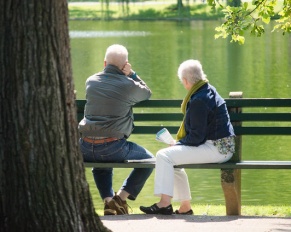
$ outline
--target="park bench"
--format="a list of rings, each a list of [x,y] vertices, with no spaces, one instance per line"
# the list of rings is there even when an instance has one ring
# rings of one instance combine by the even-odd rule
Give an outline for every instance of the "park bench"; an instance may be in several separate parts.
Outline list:
[[[230,161],[222,164],[188,164],[176,166],[175,167],[191,169],[220,169],[221,183],[224,194],[227,215],[241,215],[241,169],[291,169],[291,160],[287,161],[263,160],[264,161],[252,160],[242,160],[242,137],[249,135],[257,135],[261,136],[270,135],[291,135],[291,99],[260,98],[258,99],[242,98],[242,92],[230,92],[229,98],[225,99],[236,136],[235,140],[236,146],[236,150],[234,155]],[[134,106],[134,117],[135,123],[134,134],[152,134],[154,137],[158,131],[166,127],[172,135],[176,134],[183,117],[180,110],[182,100],[164,100],[148,100],[140,103]],[[101,167],[124,168],[155,168],[155,163],[85,163],[85,167]],[[82,120],[84,113],[84,106],[87,100],[76,100],[77,107],[78,121]],[[264,109],[275,109],[272,113]],[[248,109],[246,113],[242,109]],[[279,122],[283,122],[283,127]],[[249,122],[255,122],[253,125]]]

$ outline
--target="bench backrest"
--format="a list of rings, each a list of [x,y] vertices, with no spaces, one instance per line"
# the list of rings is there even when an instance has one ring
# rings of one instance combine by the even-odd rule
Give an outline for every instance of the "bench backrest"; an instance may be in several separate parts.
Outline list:
[[[230,161],[237,162],[242,160],[242,135],[291,135],[291,99],[276,99],[272,98],[264,99],[250,99],[242,98],[242,92],[230,92],[230,98],[225,99],[236,136],[235,141],[236,144],[235,153]],[[183,117],[180,109],[182,101],[181,99],[164,99],[160,100],[148,100],[140,103],[134,106],[134,115],[135,127],[133,133],[136,134],[155,134],[164,127],[168,129],[171,134],[175,135],[177,132]],[[78,121],[82,119],[84,115],[84,107],[87,100],[76,100],[77,105]]]
[[[263,99],[229,98],[230,99],[225,99],[230,115],[231,120],[233,124],[236,135],[291,135],[291,99],[275,99],[271,98],[267,99]],[[162,100],[148,100],[140,103],[134,106],[134,114],[135,128],[133,133],[138,134],[155,134],[165,126],[171,133],[176,134],[183,118],[183,116],[180,109],[182,100],[173,99],[164,99]],[[87,100],[76,100],[77,105],[78,121],[82,119],[84,115],[84,107]]]

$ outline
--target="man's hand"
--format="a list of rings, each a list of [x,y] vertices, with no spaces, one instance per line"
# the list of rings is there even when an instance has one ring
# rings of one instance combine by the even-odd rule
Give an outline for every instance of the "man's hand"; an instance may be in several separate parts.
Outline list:
[[[122,71],[126,76],[129,76],[132,72],[133,74],[133,70],[131,68],[131,64],[130,63],[126,63],[123,68]]]

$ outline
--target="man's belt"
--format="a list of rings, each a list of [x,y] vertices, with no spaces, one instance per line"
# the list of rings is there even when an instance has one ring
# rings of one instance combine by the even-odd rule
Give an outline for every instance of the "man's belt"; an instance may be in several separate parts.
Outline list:
[[[118,140],[120,139],[118,138],[110,138],[112,137],[100,139],[96,139],[85,137],[82,139],[86,142],[94,144],[101,144],[111,142]]]

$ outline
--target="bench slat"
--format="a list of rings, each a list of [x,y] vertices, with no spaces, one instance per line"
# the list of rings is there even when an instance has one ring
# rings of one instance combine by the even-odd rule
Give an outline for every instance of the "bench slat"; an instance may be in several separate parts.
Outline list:
[[[150,99],[152,100],[147,100],[136,104],[134,107],[137,108],[143,107],[160,108],[174,108],[181,107],[182,99]]]
[[[291,121],[291,113],[247,113],[241,112],[243,113],[230,113],[231,122],[232,121],[279,121],[283,122],[284,121],[288,122]],[[135,121],[178,121],[180,122],[183,118],[183,117],[182,113],[134,113],[134,117]]]
[[[238,135],[291,135],[291,127],[265,127],[253,126],[247,127],[234,126],[235,134]],[[133,133],[136,134],[151,134],[155,135],[158,131],[165,127],[168,129],[171,134],[175,135],[177,132],[179,128],[179,126],[168,126],[162,125],[160,126],[135,126]]]
[[[237,99],[234,98],[230,99],[225,99],[226,103],[228,107],[277,107],[290,107],[291,105],[291,100],[289,97],[288,99],[282,98],[261,98],[257,99],[253,98],[243,98]]]
[[[287,99],[281,98],[282,99],[274,98],[265,98],[261,99],[251,98],[243,98],[237,99],[231,98],[226,98],[225,100],[228,107],[290,107],[291,105],[291,99]],[[137,104],[133,107],[161,107],[166,108],[175,107],[180,107],[183,100],[179,99],[152,99],[150,100],[144,101]],[[83,111],[85,106],[86,100],[77,100],[77,106],[80,111]]]
[[[170,121],[177,121],[181,122],[183,119],[183,114],[181,113],[134,113],[134,121]]]
[[[194,169],[193,168],[217,169],[215,168],[228,169],[291,169],[291,161],[242,161],[234,163],[230,162],[229,162],[221,164],[191,164],[179,165],[179,167]]]
[[[138,126],[136,125],[133,132],[135,134],[153,134],[154,137],[156,133],[163,128],[166,127],[171,134],[173,134],[173,137],[176,134],[179,128],[179,126],[168,126],[163,125],[159,126]]]
[[[155,164],[153,163],[92,163],[86,162],[84,163],[85,167],[90,167],[107,168],[155,168]]]
[[[247,127],[234,126],[234,130],[236,135],[289,135],[290,137],[291,133],[291,127],[257,127],[253,126]]]
[[[290,122],[291,120],[291,113],[247,113],[241,112],[243,113],[230,113],[231,122],[232,121],[265,121]],[[183,117],[184,116],[180,113],[134,113],[134,119],[136,122],[141,121],[182,121]],[[83,117],[84,112],[79,112],[78,115],[78,121],[82,119]]]
[[[291,169],[291,161],[242,161],[240,162],[230,162],[219,164],[187,164],[176,166],[175,167],[190,169]],[[88,167],[111,168],[154,168],[156,164],[152,163],[90,163],[86,162],[84,167]]]
[[[283,122],[283,121],[287,122],[291,121],[291,113],[248,113],[243,112],[239,113],[229,113],[231,121],[255,121],[259,122],[264,121],[270,121]]]

